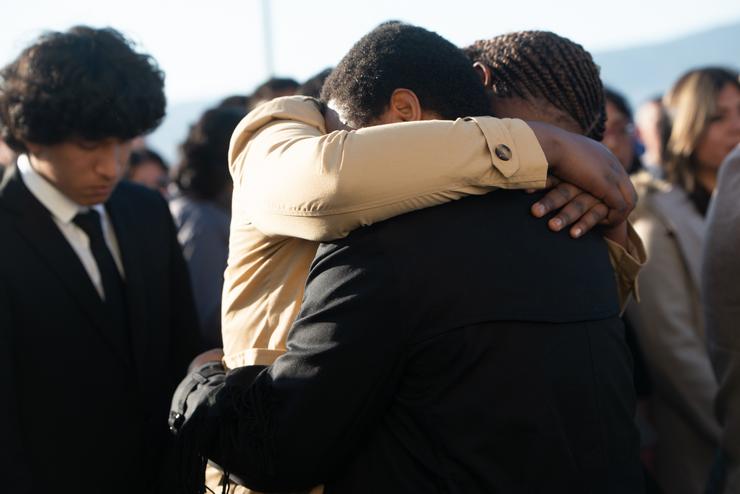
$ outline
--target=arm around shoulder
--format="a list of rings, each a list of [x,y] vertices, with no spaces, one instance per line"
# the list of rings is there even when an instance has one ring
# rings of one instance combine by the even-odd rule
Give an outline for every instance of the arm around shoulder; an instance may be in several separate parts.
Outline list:
[[[309,99],[292,97],[275,100],[247,117],[236,130],[230,150],[230,167],[235,185],[235,206],[243,209],[252,221],[263,233],[304,238],[310,240],[326,240],[343,237],[354,229],[406,212],[443,203],[471,194],[482,194],[496,187],[517,188],[539,188],[544,186],[547,169],[546,159],[532,130],[523,121],[485,117],[466,118],[453,121],[420,121],[370,127],[353,131],[336,131],[326,134],[321,109]]]

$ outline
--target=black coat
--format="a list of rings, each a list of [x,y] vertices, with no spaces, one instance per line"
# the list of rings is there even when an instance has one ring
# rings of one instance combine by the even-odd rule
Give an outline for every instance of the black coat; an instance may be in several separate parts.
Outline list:
[[[528,208],[537,198],[518,192],[496,192],[405,215],[355,232],[346,239],[321,246],[311,269],[302,309],[288,340],[288,352],[267,369],[249,367],[233,371],[212,406],[200,409],[194,422],[209,457],[240,477],[245,484],[260,491],[294,490],[324,483],[327,493],[642,493],[638,438],[633,419],[635,403],[630,357],[618,311],[615,279],[604,240],[595,232],[577,240],[548,231],[544,221],[532,218]]]
[[[24,185],[17,169],[10,168],[0,186],[0,420],[0,479],[2,492],[73,492],[77,493],[124,492],[158,492],[166,462],[169,438],[166,425],[169,397],[191,358],[200,350],[197,323],[188,276],[166,203],[155,193],[125,182],[118,186],[106,205],[119,243],[126,280],[130,348],[124,348],[107,333],[109,324],[100,299],[81,262],[47,211]]]

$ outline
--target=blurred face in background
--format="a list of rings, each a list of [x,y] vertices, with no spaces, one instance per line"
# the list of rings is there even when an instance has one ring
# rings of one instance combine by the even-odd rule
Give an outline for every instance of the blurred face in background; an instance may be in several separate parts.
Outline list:
[[[164,195],[166,195],[166,189],[169,182],[169,178],[167,173],[158,162],[151,160],[146,160],[133,167],[130,169],[128,179],[133,182],[143,185],[151,189],[160,191]]]
[[[607,115],[603,140],[603,144],[617,157],[624,168],[628,171],[633,163],[635,150],[633,137],[634,133],[633,126],[628,117],[617,108],[617,107],[607,99],[606,104],[606,113]]]
[[[737,71],[720,67],[708,67],[690,71],[683,75],[664,96],[663,103],[671,122],[671,128],[665,151],[665,170],[669,181],[676,183],[691,192],[697,183],[709,192],[714,190],[719,167],[723,160],[740,140],[740,84]]]
[[[699,167],[717,170],[724,159],[740,141],[740,90],[736,85],[727,83],[721,88],[716,97],[716,110],[709,118],[709,122],[699,139],[695,151],[695,157]]]
[[[643,159],[646,164],[653,165],[660,165],[662,158],[661,153],[662,149],[661,132],[660,128],[662,113],[662,106],[660,102],[656,101],[649,101],[641,105],[637,112],[635,120],[636,128],[636,137],[641,141],[645,148]]]

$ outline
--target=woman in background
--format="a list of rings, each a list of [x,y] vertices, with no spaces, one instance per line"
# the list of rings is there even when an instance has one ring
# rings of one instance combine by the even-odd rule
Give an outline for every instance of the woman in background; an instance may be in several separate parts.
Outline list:
[[[671,131],[666,148],[664,168],[668,182],[651,181],[639,184],[640,200],[634,214],[634,225],[645,243],[649,259],[640,276],[641,304],[631,304],[628,314],[635,327],[653,385],[651,408],[657,434],[655,461],[655,476],[667,493],[703,493],[719,442],[720,427],[713,413],[713,403],[718,387],[708,358],[699,287],[699,275],[705,232],[705,218],[711,195],[715,187],[720,164],[740,140],[740,85],[737,72],[721,68],[705,68],[691,71],[681,77],[666,95],[664,101],[671,123]]]

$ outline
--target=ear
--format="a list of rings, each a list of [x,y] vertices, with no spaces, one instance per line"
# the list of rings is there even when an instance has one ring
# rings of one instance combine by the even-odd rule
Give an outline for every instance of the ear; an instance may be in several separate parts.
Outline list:
[[[414,92],[408,89],[403,88],[399,88],[394,90],[391,96],[388,111],[392,120],[397,122],[410,121],[416,121],[421,120],[423,116],[423,112],[418,98]]]
[[[491,84],[492,79],[491,72],[490,68],[482,62],[477,61],[473,63],[473,67],[476,71],[480,77],[483,84],[485,88],[489,88]]]

